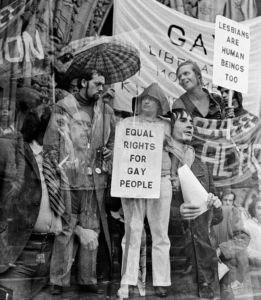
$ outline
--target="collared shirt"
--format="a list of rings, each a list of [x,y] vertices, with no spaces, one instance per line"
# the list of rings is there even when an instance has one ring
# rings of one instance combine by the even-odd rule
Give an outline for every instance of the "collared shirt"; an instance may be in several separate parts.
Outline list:
[[[193,118],[196,117],[204,118],[209,119],[218,119],[216,120],[222,119],[222,112],[224,108],[223,106],[222,100],[220,96],[216,94],[211,94],[207,89],[203,88],[203,90],[207,95],[209,99],[209,105],[208,112],[206,116],[203,116],[198,109],[190,99],[186,91],[180,98],[175,101],[172,108],[175,109],[182,108],[187,110]]]
[[[50,232],[55,234],[59,234],[61,231],[61,218],[56,216],[55,215],[53,211],[51,210],[50,205],[47,187],[44,177],[42,163],[43,162],[42,151],[43,147],[34,140],[33,142],[29,144],[31,149],[32,149],[34,155],[37,163],[40,175],[41,183],[42,195],[39,213],[38,216],[36,223],[33,229],[34,232],[43,233],[48,233]]]
[[[15,132],[14,124],[11,124],[8,128],[4,129],[0,127],[1,136],[2,135],[4,135]]]

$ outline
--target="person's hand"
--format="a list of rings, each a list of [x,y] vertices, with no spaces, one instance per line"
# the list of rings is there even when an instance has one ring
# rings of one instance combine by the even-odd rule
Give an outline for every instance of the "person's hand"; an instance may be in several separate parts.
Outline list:
[[[109,160],[112,154],[112,151],[109,149],[105,147],[103,147],[103,156],[104,160],[107,160],[105,161]]]
[[[170,180],[172,184],[172,190],[175,192],[179,191],[180,187],[180,183],[179,178],[178,176],[172,176],[170,179]]]
[[[209,209],[212,205],[214,208],[218,208],[222,207],[222,203],[219,198],[211,193],[208,194],[208,200],[207,198],[208,203],[208,207]]]
[[[221,251],[219,247],[216,249],[217,258],[218,257],[219,258],[221,254]]]
[[[102,98],[109,97],[114,98],[115,96],[115,90],[111,88],[109,88],[102,96]]]
[[[76,235],[79,237],[80,241],[80,243],[88,248],[88,250],[93,250],[97,249],[98,245],[99,245],[98,240],[98,235],[94,230],[90,229],[85,229],[78,225],[77,224],[75,231]]]
[[[201,210],[200,206],[192,204],[184,203],[180,206],[180,214],[183,219],[188,220],[195,219],[199,214]]]
[[[228,118],[235,118],[234,110],[234,106],[229,106],[231,107],[226,107],[225,110],[225,117]]]

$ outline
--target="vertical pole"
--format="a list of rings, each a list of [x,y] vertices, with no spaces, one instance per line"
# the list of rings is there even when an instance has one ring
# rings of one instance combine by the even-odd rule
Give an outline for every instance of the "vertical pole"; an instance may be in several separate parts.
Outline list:
[[[231,122],[231,118],[228,118],[227,121],[227,137],[226,137],[229,141],[231,138],[230,134]],[[232,92],[233,92],[230,88],[229,92],[228,107],[231,107],[232,105]]]

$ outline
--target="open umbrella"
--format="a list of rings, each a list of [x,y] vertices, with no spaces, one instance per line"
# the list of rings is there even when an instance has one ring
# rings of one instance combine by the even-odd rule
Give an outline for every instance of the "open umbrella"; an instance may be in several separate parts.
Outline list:
[[[140,55],[137,49],[125,41],[115,36],[110,37],[106,36],[98,38],[91,42],[86,46],[76,52],[72,62],[63,79],[58,83],[57,88],[62,88],[67,85],[69,81],[82,75],[87,69],[94,68],[103,72],[106,84],[110,84],[123,81],[132,76],[140,69]]]

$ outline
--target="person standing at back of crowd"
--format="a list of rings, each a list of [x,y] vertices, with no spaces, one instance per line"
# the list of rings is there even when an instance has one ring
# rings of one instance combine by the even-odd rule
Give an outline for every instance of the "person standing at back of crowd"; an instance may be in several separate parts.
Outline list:
[[[248,114],[252,114],[243,108],[243,98],[241,93],[236,91],[232,90],[232,104],[234,111],[234,115],[233,113],[232,117],[239,117]],[[220,92],[224,102],[225,108],[226,109],[228,108],[229,96],[229,89],[218,86],[218,88],[217,88]]]
[[[78,82],[78,78],[75,78],[71,80],[68,92],[71,94],[73,94],[79,92]]]
[[[228,266],[229,272],[220,280],[221,300],[230,300],[234,299],[233,290],[243,288],[243,283],[249,269],[247,252],[246,250],[250,242],[250,238],[244,227],[244,224],[241,216],[241,212],[239,208],[235,206],[236,194],[230,190],[225,190],[222,195],[221,201],[222,201],[223,218],[222,222],[215,226],[214,227],[216,247],[217,256]]]
[[[209,119],[215,119],[219,120],[222,119],[222,113],[224,109],[224,104],[221,97],[217,94],[211,93],[203,87],[203,81],[201,71],[199,67],[195,62],[191,60],[187,60],[179,65],[176,71],[176,75],[178,79],[180,84],[186,92],[182,95],[178,99],[174,101],[172,108],[173,109],[181,108],[186,110],[192,117],[192,118],[197,117]]]

